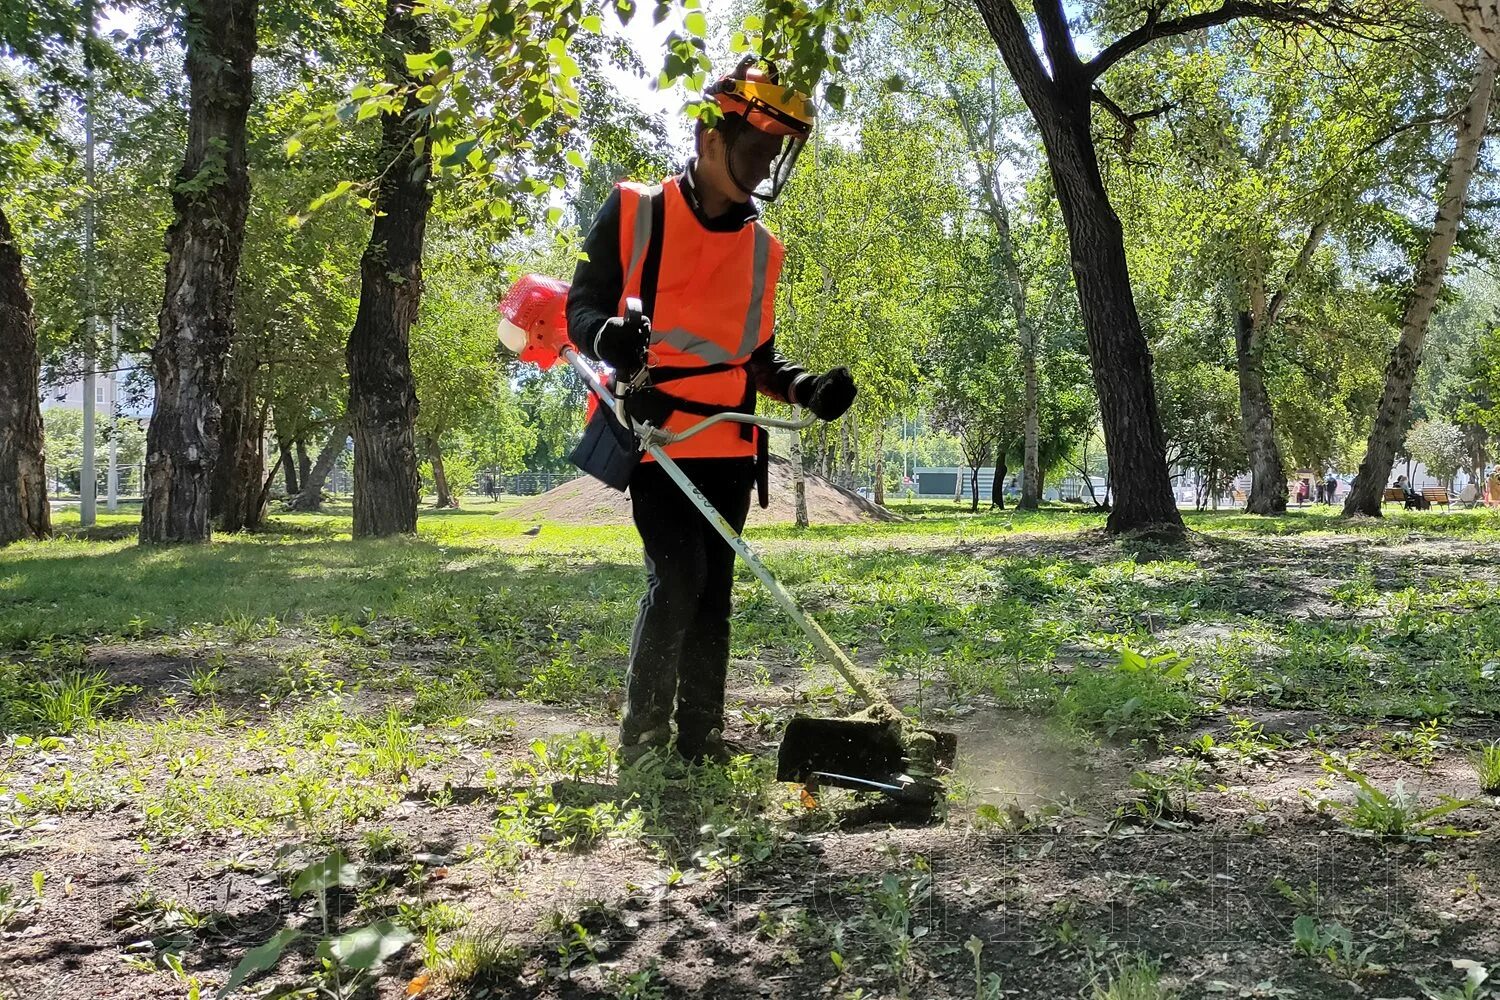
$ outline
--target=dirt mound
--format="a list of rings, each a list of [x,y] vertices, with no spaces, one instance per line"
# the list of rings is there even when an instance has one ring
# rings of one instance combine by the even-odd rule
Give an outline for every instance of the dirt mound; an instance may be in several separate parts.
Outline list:
[[[627,525],[632,523],[629,494],[614,491],[586,475],[525,501],[505,512],[504,517],[518,521],[597,525]],[[898,516],[852,492],[841,488],[817,476],[807,475],[806,480],[807,504],[810,524],[820,524],[899,520]],[[749,521],[751,525],[795,522],[795,503],[791,462],[774,455],[770,457],[768,493],[769,506],[764,510],[752,499]]]

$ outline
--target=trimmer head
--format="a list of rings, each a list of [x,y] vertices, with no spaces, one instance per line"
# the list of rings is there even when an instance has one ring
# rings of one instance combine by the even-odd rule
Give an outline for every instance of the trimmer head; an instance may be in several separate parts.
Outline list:
[[[903,723],[860,718],[824,719],[797,717],[789,721],[779,750],[777,780],[810,786],[835,786],[857,790],[882,792],[904,803],[931,804],[939,798],[943,789],[940,775],[951,770],[956,753],[957,734],[924,729],[907,730],[907,735],[920,734],[932,739],[931,762],[912,755],[912,749],[903,738]]]

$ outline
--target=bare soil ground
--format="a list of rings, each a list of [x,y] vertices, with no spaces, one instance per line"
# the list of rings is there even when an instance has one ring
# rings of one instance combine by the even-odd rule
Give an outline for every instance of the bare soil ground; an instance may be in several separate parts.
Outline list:
[[[629,494],[613,490],[590,478],[583,476],[536,497],[525,500],[505,512],[507,517],[528,523],[541,522],[574,525],[628,525],[632,523]],[[894,521],[896,517],[889,511],[820,477],[810,475],[805,478],[809,523],[820,525]],[[757,525],[794,523],[796,519],[791,464],[781,457],[771,456],[768,477],[768,507],[764,509],[752,501],[749,524]]]

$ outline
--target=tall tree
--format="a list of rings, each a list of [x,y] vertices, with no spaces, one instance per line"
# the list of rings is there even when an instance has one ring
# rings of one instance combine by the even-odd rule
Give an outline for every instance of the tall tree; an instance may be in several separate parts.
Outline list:
[[[47,488],[42,424],[39,407],[39,356],[31,302],[22,260],[8,219],[0,207],[0,546],[24,538],[41,538],[51,534],[50,507]]]
[[[175,218],[167,233],[166,293],[159,318],[160,333],[151,353],[156,398],[148,434],[145,493],[140,532],[141,543],[202,542],[211,538],[210,499],[213,470],[219,454],[220,390],[233,330],[235,285],[250,194],[246,157],[246,121],[253,94],[252,66],[256,50],[257,0],[189,0],[185,14],[186,72],[190,84],[187,149],[173,188]]]
[[[83,35],[84,14],[79,5],[55,0],[38,0],[15,16],[0,16],[0,343],[0,547],[20,539],[46,537],[52,531],[46,482],[44,437],[39,408],[40,357],[36,319],[21,246],[5,208],[13,199],[25,203],[28,186],[46,190],[48,201],[57,199],[59,159],[50,148],[57,133],[55,114],[69,90],[76,90],[79,80],[74,60],[74,45]]]
[[[1106,526],[1113,532],[1147,529],[1181,530],[1182,523],[1168,479],[1164,438],[1151,370],[1151,357],[1131,292],[1123,230],[1106,192],[1093,143],[1091,109],[1098,78],[1112,65],[1160,35],[1190,30],[1193,25],[1160,21],[1154,7],[1146,25],[1108,45],[1092,60],[1085,62],[1077,54],[1062,0],[1034,0],[1046,61],[1034,50],[1030,32],[1012,0],[976,0],[977,6],[1041,133],[1055,187],[1070,238],[1071,259],[1105,432],[1115,503]]]
[[[1384,490],[1400,442],[1430,320],[1445,279],[1449,259],[1465,209],[1470,183],[1486,130],[1498,60],[1484,52],[1479,57],[1467,103],[1458,130],[1432,232],[1417,267],[1402,315],[1400,336],[1387,365],[1385,385],[1357,478],[1343,509],[1344,516],[1362,514],[1380,517]]]
[[[409,355],[409,331],[419,312],[422,287],[422,249],[432,194],[429,184],[432,157],[424,141],[429,123],[415,92],[409,90],[402,109],[383,112],[379,160],[383,168],[375,201],[377,213],[361,264],[361,292],[358,312],[346,346],[349,381],[349,415],[354,441],[354,537],[375,537],[415,532],[419,486],[414,431],[418,408]],[[389,47],[387,76],[396,85],[412,83],[406,56],[426,53],[431,47],[430,37],[410,0],[388,0],[383,35]]]
[[[1038,126],[1069,235],[1073,269],[1099,397],[1116,503],[1107,526],[1113,532],[1159,526],[1174,531],[1182,526],[1168,479],[1163,431],[1155,396],[1150,353],[1132,292],[1123,231],[1102,178],[1092,130],[1092,106],[1097,102],[1128,129],[1166,109],[1161,107],[1131,112],[1112,100],[1101,83],[1108,71],[1155,40],[1194,33],[1247,18],[1286,23],[1314,22],[1332,26],[1369,18],[1351,14],[1342,3],[1306,4],[1229,0],[1209,9],[1169,17],[1163,5],[1100,4],[1090,25],[1100,50],[1087,61],[1079,56],[1064,0],[1033,0],[1042,52],[1036,50],[1027,24],[1013,0],[975,0],[977,7]]]

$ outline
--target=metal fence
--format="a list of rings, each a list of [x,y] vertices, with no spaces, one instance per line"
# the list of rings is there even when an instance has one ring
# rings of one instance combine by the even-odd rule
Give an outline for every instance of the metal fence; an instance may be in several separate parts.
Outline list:
[[[471,491],[479,495],[488,495],[492,484],[496,495],[529,496],[541,494],[580,477],[581,473],[575,471],[563,473],[531,473],[505,474],[482,472],[477,476]]]

